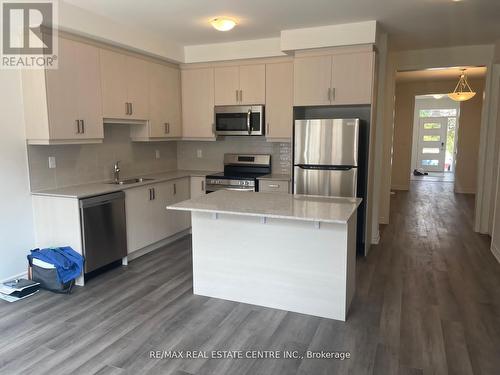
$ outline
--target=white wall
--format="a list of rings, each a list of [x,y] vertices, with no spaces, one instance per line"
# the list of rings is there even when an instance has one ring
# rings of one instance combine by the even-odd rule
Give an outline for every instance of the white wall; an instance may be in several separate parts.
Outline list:
[[[375,125],[374,140],[375,148],[374,153],[373,170],[379,172],[374,172],[373,180],[372,207],[371,223],[372,221],[371,240],[372,244],[378,244],[380,237],[379,231],[380,205],[380,200],[382,177],[381,171],[382,165],[382,153],[384,125],[383,119],[385,102],[384,97],[386,86],[387,60],[388,56],[388,34],[380,31],[377,35],[377,66],[376,77],[377,91],[375,101]]]
[[[26,147],[20,72],[13,70],[0,70],[0,125],[2,129],[2,135],[0,139],[0,170],[3,178],[0,187],[0,206],[2,211],[0,218],[0,280],[4,280],[13,276],[19,275],[27,270],[27,263],[26,256],[34,244],[33,214],[29,187],[27,153]]]
[[[206,62],[227,60],[270,57],[283,56],[287,55],[280,50],[280,38],[268,38],[262,39],[242,41],[221,43],[185,46],[184,49],[184,62],[189,63]]]

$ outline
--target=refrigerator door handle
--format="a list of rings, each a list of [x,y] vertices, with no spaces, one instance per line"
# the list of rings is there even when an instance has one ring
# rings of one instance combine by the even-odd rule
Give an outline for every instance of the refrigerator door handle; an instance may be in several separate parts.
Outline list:
[[[345,171],[350,170],[357,167],[353,166],[334,166],[316,165],[312,165],[298,164],[294,166],[296,166],[302,169],[311,170],[334,170]]]

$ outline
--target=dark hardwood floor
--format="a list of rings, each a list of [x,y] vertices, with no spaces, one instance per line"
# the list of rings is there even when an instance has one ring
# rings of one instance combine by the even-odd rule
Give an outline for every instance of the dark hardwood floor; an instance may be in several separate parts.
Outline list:
[[[132,262],[128,267],[113,270],[95,279],[69,296],[42,292],[26,300],[11,304],[0,301],[0,374],[7,374],[197,374],[384,374],[500,374],[500,266],[489,251],[489,238],[472,232],[473,196],[452,194],[452,183],[412,182],[412,192],[398,192],[392,199],[391,224],[384,228],[381,242],[366,259],[358,259],[356,294],[347,323],[193,295],[191,288],[190,236],[160,251],[154,252]],[[150,350],[237,350],[349,351],[352,358],[344,360],[318,359],[216,360],[212,359],[174,360],[150,359]]]

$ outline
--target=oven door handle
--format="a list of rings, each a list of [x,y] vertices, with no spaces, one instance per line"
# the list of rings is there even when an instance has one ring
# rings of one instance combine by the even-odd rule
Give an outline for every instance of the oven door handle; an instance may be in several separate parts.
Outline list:
[[[247,116],[247,130],[249,135],[251,135],[252,130],[251,127],[251,116],[252,112],[251,109],[248,109]]]
[[[252,192],[256,191],[253,189],[255,188],[243,188],[245,189],[237,188],[224,188],[224,190],[235,191]]]

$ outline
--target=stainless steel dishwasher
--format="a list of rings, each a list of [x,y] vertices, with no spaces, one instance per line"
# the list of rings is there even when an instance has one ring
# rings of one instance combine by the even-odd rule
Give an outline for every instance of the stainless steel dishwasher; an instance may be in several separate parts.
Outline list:
[[[81,225],[82,229],[83,253],[85,258],[84,273],[88,273],[127,256],[126,218],[125,217],[125,193],[123,191],[93,197],[80,200]]]

